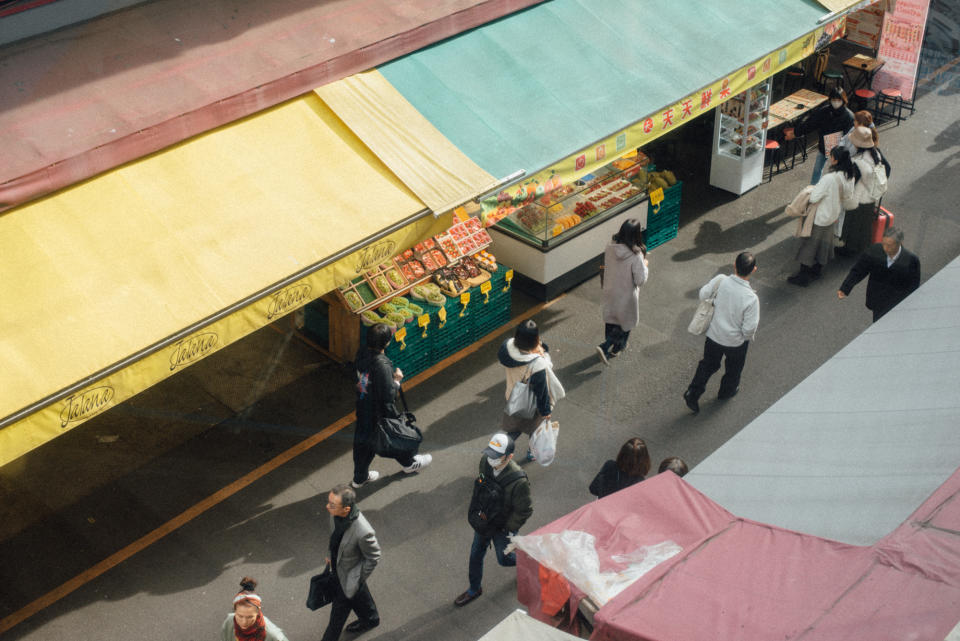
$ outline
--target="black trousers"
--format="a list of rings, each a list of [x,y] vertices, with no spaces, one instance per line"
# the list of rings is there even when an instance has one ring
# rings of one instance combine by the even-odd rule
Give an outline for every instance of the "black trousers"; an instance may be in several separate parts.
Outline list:
[[[748,347],[749,341],[745,341],[742,345],[735,347],[723,346],[707,337],[705,341],[704,354],[698,365],[696,372],[688,388],[691,394],[697,399],[704,393],[706,385],[711,376],[721,367],[721,359],[725,358],[725,371],[721,381],[718,396],[722,397],[734,395],[738,389]]]
[[[359,619],[373,623],[379,622],[379,614],[375,603],[365,582],[361,582],[360,586],[357,592],[352,598],[348,598],[337,580],[337,593],[331,604],[330,620],[321,641],[337,641],[340,636],[349,616],[351,610],[355,612]]]
[[[377,454],[371,445],[374,436],[365,432],[360,431],[359,421],[354,434],[353,450],[354,470],[353,480],[359,485],[367,481],[370,465]],[[402,456],[394,457],[399,464],[404,467],[408,467],[414,463],[414,453],[409,453]]]

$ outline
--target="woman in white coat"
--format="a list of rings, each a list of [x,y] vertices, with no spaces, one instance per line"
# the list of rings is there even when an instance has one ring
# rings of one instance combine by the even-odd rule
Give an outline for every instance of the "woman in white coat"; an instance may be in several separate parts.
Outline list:
[[[802,238],[795,258],[800,262],[800,271],[787,279],[789,283],[804,287],[821,276],[823,266],[829,262],[834,250],[837,222],[844,209],[844,201],[850,199],[854,192],[858,171],[852,162],[848,151],[839,145],[830,150],[829,170],[823,174],[811,193],[809,199],[809,204],[817,204],[811,235]]]
[[[877,175],[879,171],[885,175],[885,170],[880,152],[876,147],[874,135],[869,128],[860,126],[851,130],[848,137],[855,150],[850,157],[861,175],[854,191],[857,207],[846,213],[841,236],[843,242],[842,255],[857,256],[871,244],[872,226],[876,217],[877,195],[885,191],[885,186],[880,184]]]
[[[604,264],[601,274],[601,285],[604,297],[603,318],[605,325],[605,340],[596,349],[603,362],[609,366],[609,359],[617,356],[626,347],[630,332],[639,322],[639,289],[648,279],[648,262],[642,236],[642,227],[638,219],[630,219],[625,221],[606,247],[604,254]]]

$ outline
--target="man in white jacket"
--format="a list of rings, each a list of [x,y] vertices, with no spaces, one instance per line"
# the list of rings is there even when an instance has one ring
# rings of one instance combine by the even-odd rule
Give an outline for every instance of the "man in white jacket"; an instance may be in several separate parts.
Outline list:
[[[721,360],[725,357],[725,371],[721,381],[718,400],[724,400],[734,397],[739,391],[739,382],[744,365],[749,341],[753,339],[759,323],[759,300],[749,283],[749,278],[756,270],[756,262],[752,253],[744,252],[738,255],[735,262],[735,275],[719,275],[702,287],[699,293],[700,300],[706,300],[716,291],[713,316],[707,330],[703,357],[692,380],[683,396],[687,406],[695,413],[699,412],[698,399],[703,393],[710,377],[720,368]]]

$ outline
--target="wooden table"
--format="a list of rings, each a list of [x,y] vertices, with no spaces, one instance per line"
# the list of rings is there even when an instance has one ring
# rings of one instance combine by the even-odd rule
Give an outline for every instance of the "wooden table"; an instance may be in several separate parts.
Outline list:
[[[775,128],[793,121],[806,114],[814,108],[827,101],[827,96],[806,89],[802,89],[784,98],[770,106],[768,118],[770,128]]]
[[[770,106],[768,116],[769,130],[772,130],[796,120],[828,100],[828,96],[805,89],[801,89]],[[805,139],[793,139],[791,147],[791,170],[795,165],[795,158],[799,145],[804,161],[806,157]],[[786,150],[784,149],[782,158],[786,158]]]
[[[843,62],[843,71],[850,89],[850,94],[861,88],[869,88],[876,73],[884,65],[883,61],[861,54],[857,54]]]

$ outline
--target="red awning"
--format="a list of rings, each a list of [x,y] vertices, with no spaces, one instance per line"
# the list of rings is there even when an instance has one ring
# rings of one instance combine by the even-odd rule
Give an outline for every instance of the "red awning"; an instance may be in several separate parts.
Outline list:
[[[543,0],[353,0],[319,3],[314,0],[286,0],[274,2],[177,0],[145,4],[0,48],[0,145],[5,160],[0,165],[0,207],[1,211],[306,92],[324,84],[366,69]]]

